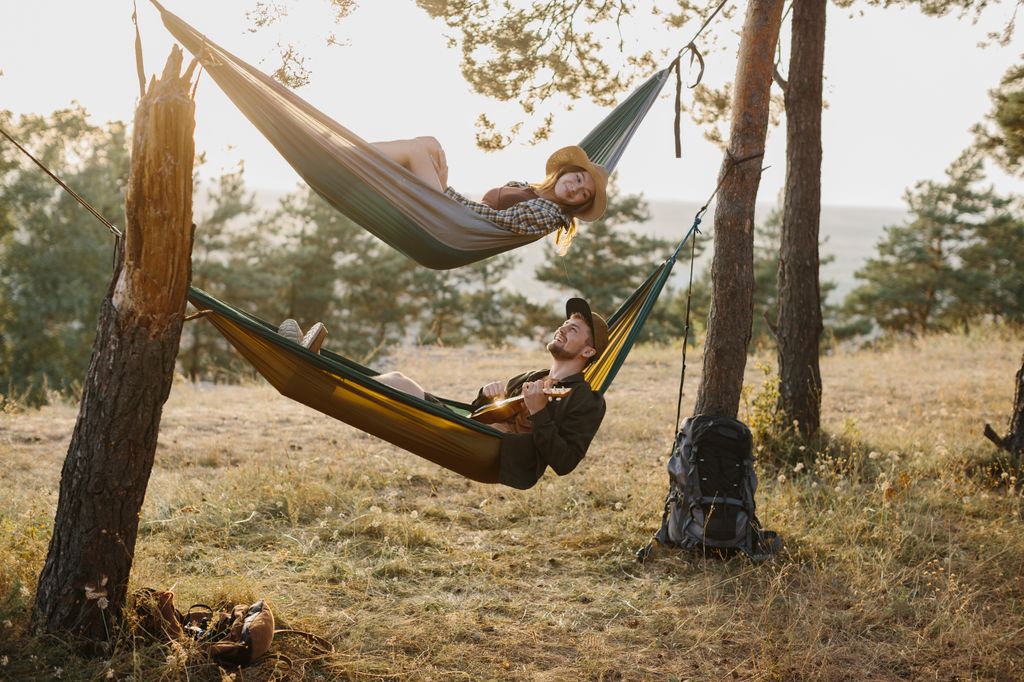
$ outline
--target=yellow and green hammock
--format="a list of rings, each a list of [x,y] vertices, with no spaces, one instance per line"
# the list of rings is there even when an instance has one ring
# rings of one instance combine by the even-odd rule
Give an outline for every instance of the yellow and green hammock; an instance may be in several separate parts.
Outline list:
[[[466,477],[484,483],[498,483],[498,463],[502,432],[468,418],[469,404],[443,399],[448,409],[414,397],[380,383],[372,377],[380,373],[325,349],[316,354],[278,334],[275,326],[223,302],[196,288],[191,288],[189,299],[236,349],[283,395],[368,433],[372,434]],[[602,355],[585,370],[586,379],[594,389],[603,393],[609,386],[626,358],[666,281],[682,246],[696,229],[692,227],[673,255],[660,265],[609,319],[609,345]]]
[[[336,209],[397,250],[428,268],[447,269],[462,266],[535,241],[539,236],[522,235],[505,230],[430,187],[348,129],[321,112],[287,88],[219,46],[153,0],[171,34],[200,61],[218,85],[299,174],[308,185]],[[674,69],[678,72],[678,58],[671,66],[654,74],[611,112],[580,144],[594,161],[612,170]]]

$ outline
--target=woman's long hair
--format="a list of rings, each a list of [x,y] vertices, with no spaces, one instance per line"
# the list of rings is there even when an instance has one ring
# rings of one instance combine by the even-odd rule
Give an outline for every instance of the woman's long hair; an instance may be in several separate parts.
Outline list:
[[[577,222],[575,215],[584,212],[592,206],[594,196],[588,201],[580,205],[569,205],[553,200],[558,205],[569,220],[569,226],[557,229],[554,236],[554,242],[560,256],[565,256],[577,232]],[[589,172],[580,166],[568,165],[559,168],[544,178],[541,182],[530,184],[539,193],[552,194],[557,182],[563,175],[573,172]]]

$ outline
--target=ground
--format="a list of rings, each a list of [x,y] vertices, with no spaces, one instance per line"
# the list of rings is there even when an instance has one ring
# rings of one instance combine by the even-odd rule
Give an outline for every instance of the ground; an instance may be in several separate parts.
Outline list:
[[[995,449],[981,435],[985,421],[1005,427],[1023,338],[991,330],[973,335],[942,336],[865,351],[838,351],[823,359],[823,425],[831,440],[783,464],[762,448],[758,515],[786,542],[783,555],[759,565],[739,557],[724,562],[660,548],[645,565],[633,558],[658,527],[667,486],[665,467],[673,439],[679,369],[679,349],[638,347],[607,395],[608,417],[580,469],[564,478],[549,473],[529,492],[476,484],[290,401],[262,383],[205,387],[177,381],[166,406],[133,569],[133,587],[174,588],[178,604],[267,600],[281,621],[331,640],[336,652],[322,656],[297,637],[283,637],[274,647],[288,656],[244,671],[237,679],[570,680],[778,680],[1019,679],[1024,676],[1024,507],[1009,478],[979,475],[972,463],[992,458]],[[62,465],[78,405],[57,403],[38,411],[8,409],[0,418],[0,679],[220,679],[227,674],[182,650],[120,638],[110,657],[82,660],[52,639],[31,637],[28,611],[49,538]],[[478,385],[536,364],[529,351],[481,354],[470,362],[460,349],[408,349],[389,361],[439,394],[470,399]],[[751,358],[742,417],[756,429],[763,424],[762,406],[771,403],[769,359]],[[690,355],[683,412],[694,403],[701,358]]]

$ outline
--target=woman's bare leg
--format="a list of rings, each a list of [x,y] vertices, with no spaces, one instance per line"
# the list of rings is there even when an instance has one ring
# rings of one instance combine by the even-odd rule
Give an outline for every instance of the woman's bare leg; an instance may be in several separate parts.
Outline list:
[[[425,395],[424,389],[417,383],[400,372],[390,372],[374,377],[377,381],[418,398],[423,399]]]
[[[409,170],[417,177],[431,187],[443,192],[447,187],[447,178],[448,172],[445,154],[438,141],[432,137],[419,137],[414,139],[377,142],[372,144],[382,153]]]

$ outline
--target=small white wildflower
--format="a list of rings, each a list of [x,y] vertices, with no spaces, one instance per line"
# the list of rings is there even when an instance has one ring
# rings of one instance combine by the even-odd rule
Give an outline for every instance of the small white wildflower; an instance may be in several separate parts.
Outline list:
[[[838,485],[834,488],[835,493],[836,492],[841,492],[842,490],[842,486]]]
[[[374,505],[370,507],[369,511],[374,514],[379,514],[383,510],[378,506]]]
[[[115,675],[113,669],[108,668],[106,672],[105,677],[107,679],[114,679]]]
[[[805,467],[804,463],[800,462],[795,465],[793,469],[794,474],[795,473],[800,473]]]
[[[614,511],[622,511],[624,508],[624,504],[620,501],[618,501],[614,503],[613,507]]]
[[[1001,479],[1003,480],[1007,480],[1009,479],[1009,475],[1008,472],[1003,472],[1001,475]]]
[[[100,597],[97,601],[97,607],[101,610],[107,610],[109,603],[107,597]]]
[[[59,678],[61,678],[63,674],[63,670],[62,667],[56,667],[54,670],[54,677]]]
[[[376,528],[380,527],[380,521],[376,519],[371,522],[371,527]]]
[[[331,506],[326,506],[324,510],[324,513],[330,515],[333,511],[333,507]]]
[[[812,482],[811,485],[812,490],[813,488],[818,488],[818,483],[816,482]]]
[[[899,461],[900,459],[899,453],[896,451],[890,451],[888,454],[889,458],[893,460],[894,461]]]
[[[410,517],[413,519],[417,519],[419,515],[417,510],[412,510],[410,513]]]
[[[5,620],[3,624],[4,628],[12,628],[13,624],[11,620],[7,619],[8,620]]]
[[[868,456],[869,459],[872,460],[878,459],[881,456],[879,452],[875,451],[871,451]]]
[[[806,450],[806,446],[802,445],[801,444],[798,448],[798,449],[800,452],[804,452]]]
[[[785,474],[780,474],[777,478],[778,483],[782,484],[786,482],[786,478]]]
[[[0,667],[6,667],[9,663],[9,658],[7,655],[3,655],[5,656],[0,657]]]

